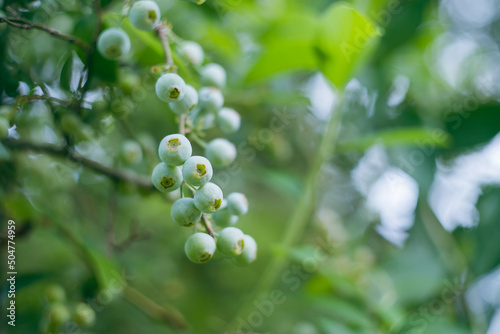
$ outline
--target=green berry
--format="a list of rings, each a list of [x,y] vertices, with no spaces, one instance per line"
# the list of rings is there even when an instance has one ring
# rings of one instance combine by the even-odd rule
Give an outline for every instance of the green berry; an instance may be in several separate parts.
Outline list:
[[[209,261],[212,257],[216,249],[216,244],[214,239],[208,234],[199,232],[192,235],[188,238],[185,244],[185,252],[188,257],[192,262],[199,263],[205,263]]]
[[[228,256],[236,256],[240,254],[244,248],[244,233],[240,229],[233,227],[227,227],[220,231],[218,235],[217,242],[217,249],[222,253]]]
[[[179,53],[186,58],[192,63],[195,65],[200,65],[203,63],[204,57],[204,53],[203,49],[198,43],[191,41],[185,41],[180,44],[179,49]]]
[[[221,138],[216,138],[209,142],[205,148],[205,154],[206,156],[214,166],[228,166],[232,162],[233,162],[237,155],[236,148],[232,143],[225,139]]]
[[[3,117],[0,117],[0,139],[3,139],[8,137],[10,125],[7,119]]]
[[[227,196],[227,207],[228,211],[235,215],[239,216],[242,215],[246,214],[248,211],[248,201],[244,194],[236,192],[232,193]]]
[[[215,183],[208,182],[208,183],[199,188],[196,192],[194,196],[195,204],[197,208],[201,211],[205,213],[211,213],[217,211],[220,207],[222,203],[223,195],[222,191]]]
[[[224,68],[220,65],[215,63],[209,63],[202,68],[200,73],[201,77],[201,83],[207,86],[212,86],[216,87],[220,89],[224,88],[226,84],[226,72]]]
[[[83,303],[79,303],[75,308],[74,318],[76,323],[81,326],[84,327],[89,327],[93,325],[95,321],[95,311],[87,304]]]
[[[132,24],[136,28],[141,30],[150,31],[154,29],[160,21],[161,15],[160,10],[156,2],[147,0],[145,1],[139,1],[134,4],[131,8],[129,13],[129,17]]]
[[[186,85],[183,79],[178,75],[174,73],[166,73],[157,80],[155,88],[158,98],[166,102],[178,101],[178,100],[182,99],[185,93]]]
[[[160,191],[165,193],[173,191],[179,188],[182,182],[182,175],[181,171],[179,167],[175,167],[169,166],[162,162],[157,165],[154,169],[152,173],[152,182],[155,187]]]
[[[69,310],[67,306],[59,302],[51,304],[50,304],[47,311],[47,315],[50,323],[55,326],[60,326],[70,320],[71,315]]]
[[[172,218],[176,224],[187,227],[192,226],[198,221],[199,221],[202,215],[201,211],[197,209],[194,203],[194,198],[181,198],[173,203],[171,210],[171,214]]]
[[[218,113],[217,118],[217,124],[222,131],[227,134],[235,132],[240,128],[241,122],[241,118],[239,114],[234,109],[225,107],[221,109]]]
[[[234,215],[226,209],[225,208],[219,210],[212,214],[212,218],[215,223],[219,226],[221,227],[225,227],[235,225],[238,221],[239,217],[235,215]]]
[[[97,48],[101,55],[106,58],[111,60],[115,60],[125,55],[130,51],[131,45],[130,40],[127,34],[122,29],[118,28],[109,28],[100,33],[97,42]]]
[[[217,112],[223,107],[224,103],[224,98],[221,92],[218,88],[212,87],[202,87],[199,91],[199,105],[202,110],[208,112]]]
[[[241,253],[241,254],[234,258],[235,262],[238,264],[243,265],[247,265],[251,263],[256,260],[257,254],[257,244],[253,237],[252,237],[248,235],[244,235],[244,247]]]
[[[211,164],[209,160],[201,156],[193,156],[185,161],[182,171],[182,174],[185,181],[189,184],[196,187],[203,186],[212,179],[213,173],[213,169]]]
[[[170,101],[169,106],[174,113],[179,114],[183,114],[187,113],[193,109],[198,103],[198,94],[196,90],[190,85],[186,85],[185,92],[183,98],[177,101],[171,102]]]
[[[45,295],[48,302],[52,303],[57,302],[64,302],[66,299],[66,293],[63,287],[59,285],[55,284],[48,286],[45,291]]]
[[[122,144],[121,153],[124,162],[128,163],[126,164],[134,165],[138,163],[142,160],[142,149],[140,145],[136,142],[132,140],[127,140]]]
[[[183,164],[191,156],[192,152],[192,147],[190,142],[184,135],[178,134],[171,134],[164,137],[160,143],[158,152],[161,160],[165,163],[170,166],[179,166]]]

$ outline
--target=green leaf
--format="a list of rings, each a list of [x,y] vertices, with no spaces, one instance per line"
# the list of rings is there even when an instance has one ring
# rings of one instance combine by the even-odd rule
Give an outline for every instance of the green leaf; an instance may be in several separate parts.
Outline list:
[[[320,20],[317,33],[317,48],[322,60],[320,66],[326,77],[330,79],[333,84],[340,88],[344,86],[356,71],[375,49],[378,43],[381,32],[379,28],[367,18],[363,16],[345,3],[341,2],[332,4]]]
[[[316,28],[315,24],[316,18],[313,14],[307,13],[293,13],[275,23],[263,37],[263,50],[265,50],[261,57],[252,68],[247,75],[247,81],[252,81],[266,78],[270,76],[290,70],[296,71],[301,70],[314,69],[318,67],[318,61],[317,54],[314,48],[315,32]]]
[[[415,146],[432,144],[436,147],[449,147],[453,138],[446,132],[436,128],[435,129],[431,129],[415,127],[406,127],[408,128],[393,129],[382,131],[363,137],[347,141],[339,144],[339,152],[350,151],[363,151],[376,144],[381,144],[387,147],[398,146]]]
[[[348,301],[329,296],[330,297],[318,297],[312,298],[314,308],[318,310],[318,312],[332,317],[345,324],[354,326],[356,327],[373,328],[374,326],[372,319],[361,309],[356,305]]]
[[[66,89],[64,90],[70,91],[73,72],[73,53],[69,53],[63,65],[61,72],[60,78],[60,82],[61,88]]]

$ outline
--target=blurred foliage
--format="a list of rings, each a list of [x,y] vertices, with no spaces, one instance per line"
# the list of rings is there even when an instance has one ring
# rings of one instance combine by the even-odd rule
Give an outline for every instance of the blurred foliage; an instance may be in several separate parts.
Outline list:
[[[458,15],[468,7],[458,1],[415,0],[289,1],[209,0],[201,6],[182,0],[157,0],[162,12],[178,38],[201,43],[209,60],[223,64],[228,72],[228,86],[224,91],[226,104],[242,114],[242,129],[229,137],[239,149],[235,167],[216,170],[229,178],[224,193],[243,188],[251,204],[249,213],[238,223],[259,242],[259,259],[250,267],[236,267],[220,256],[204,266],[190,263],[184,255],[184,240],[192,232],[174,225],[169,215],[173,198],[124,182],[114,182],[68,158],[27,150],[15,150],[0,142],[0,202],[2,265],[6,262],[7,219],[16,220],[17,320],[15,329],[2,320],[0,327],[10,333],[41,333],[47,314],[46,288],[55,284],[64,288],[68,303],[88,303],[97,314],[94,327],[66,329],[64,333],[177,333],[166,314],[182,315],[192,328],[182,333],[236,333],[236,327],[258,333],[485,333],[500,303],[487,302],[473,287],[500,266],[498,169],[477,185],[476,199],[448,208],[449,213],[473,212],[478,220],[446,230],[432,199],[438,177],[453,169],[461,158],[485,149],[500,132],[499,35],[500,14],[483,23]],[[155,96],[153,67],[165,61],[161,44],[155,33],[135,30],[122,12],[125,1],[101,0],[103,27],[120,26],[130,35],[133,50],[127,59],[112,62],[39,30],[22,30],[0,22],[0,114],[15,125],[10,137],[40,144],[69,144],[82,156],[118,170],[148,177],[157,162],[156,146],[164,135],[177,131],[176,116]],[[4,1],[1,10],[9,16],[8,5],[26,18],[92,44],[97,17],[91,0]],[[281,242],[305,188],[309,171],[331,113],[332,101],[344,100],[335,156],[326,157],[314,191],[314,212],[296,244],[286,248]],[[389,203],[390,191],[397,193],[402,181],[384,179],[391,167],[418,184],[414,206],[410,208],[411,225],[387,231],[386,215],[370,206],[374,198]],[[131,166],[120,160],[121,144],[128,139],[139,142],[143,150],[143,161]],[[178,73],[199,89],[197,70],[177,54],[178,40],[171,40]],[[270,291],[256,291],[260,279],[277,268],[268,265],[274,259],[285,259],[286,267]],[[109,256],[107,223],[114,214],[117,249]],[[371,192],[377,180],[385,180],[386,199]],[[80,109],[78,84],[90,80]],[[271,131],[278,115],[286,115],[284,129]],[[476,170],[470,169],[458,175],[458,180],[469,180]],[[0,296],[3,311],[8,301],[6,283]],[[222,135],[216,128],[207,133],[208,139]],[[40,98],[49,95],[70,104]],[[399,213],[398,202],[387,210]],[[498,289],[489,288],[491,295],[498,297]],[[404,235],[399,243],[391,235]],[[85,71],[91,62],[92,76]],[[485,0],[476,5],[487,9]],[[241,311],[250,303],[250,312]]]

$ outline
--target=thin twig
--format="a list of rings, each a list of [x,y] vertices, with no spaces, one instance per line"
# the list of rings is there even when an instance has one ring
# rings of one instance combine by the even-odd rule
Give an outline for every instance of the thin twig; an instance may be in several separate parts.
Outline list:
[[[156,29],[155,29],[159,37],[164,51],[165,57],[165,61],[166,69],[170,69],[174,72],[176,72],[176,69],[174,63],[169,41],[166,32],[166,28],[164,24],[165,23],[161,23],[157,25]]]
[[[19,96],[18,99],[19,102],[23,101],[24,102],[46,101],[52,103],[56,103],[61,105],[67,107],[71,106],[74,102],[70,101],[63,100],[49,96],[45,95],[25,95],[23,96]]]
[[[202,213],[202,222],[209,235],[215,238],[215,233],[212,227],[210,222],[204,213],[203,215]]]
[[[5,23],[13,27],[26,30],[32,30],[34,29],[47,32],[52,36],[61,40],[68,41],[66,42],[72,43],[86,50],[90,49],[90,45],[89,45],[75,36],[66,35],[44,25],[35,23],[19,17],[14,19],[10,19],[5,17],[0,17],[0,23],[4,22]]]
[[[148,178],[129,173],[116,170],[89,159],[83,157],[68,148],[50,144],[37,144],[19,140],[12,139],[8,138],[1,141],[8,148],[16,150],[29,150],[37,152],[44,153],[69,159],[70,161],[75,162],[95,172],[106,176],[114,181],[121,181],[133,184],[149,190],[154,190],[154,187]]]

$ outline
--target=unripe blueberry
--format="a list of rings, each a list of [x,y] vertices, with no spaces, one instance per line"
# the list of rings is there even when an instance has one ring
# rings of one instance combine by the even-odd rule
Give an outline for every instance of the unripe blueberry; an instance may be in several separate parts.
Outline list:
[[[124,162],[128,163],[126,164],[134,165],[140,162],[142,158],[142,149],[140,145],[136,142],[132,140],[127,140],[122,144],[121,153]]]
[[[202,110],[208,112],[217,112],[223,107],[224,103],[224,98],[221,92],[218,88],[212,87],[202,87],[199,91],[199,105]]]
[[[10,125],[7,119],[3,117],[0,117],[0,139],[3,139],[8,137]]]
[[[209,261],[212,257],[216,249],[216,244],[214,239],[209,235],[205,233],[198,232],[190,236],[187,240],[185,244],[185,252],[188,257],[192,262],[199,263],[205,263]]]
[[[238,216],[234,215],[224,208],[219,210],[212,214],[212,218],[215,223],[219,226],[221,227],[225,227],[235,225],[238,221]]]
[[[204,66],[201,70],[201,83],[207,86],[212,86],[216,87],[220,89],[224,88],[226,83],[226,72],[224,68],[220,65],[215,63],[209,63]]]
[[[161,15],[160,10],[157,4],[153,1],[146,0],[136,2],[131,8],[129,13],[129,17],[132,24],[136,28],[141,30],[150,31],[154,29],[160,21]]]
[[[100,53],[104,57],[108,59],[113,60],[117,59],[125,55],[130,51],[131,45],[129,37],[122,29],[118,28],[109,28],[100,33],[97,42],[97,48]]]
[[[242,265],[246,265],[251,263],[256,260],[257,254],[257,244],[253,237],[252,237],[248,235],[244,235],[244,247],[240,255],[234,258],[235,262],[238,264]]]
[[[213,169],[211,165],[209,160],[201,156],[193,156],[186,160],[183,166],[182,173],[184,180],[189,184],[196,187],[203,186],[212,179],[213,173]]]
[[[244,248],[245,244],[244,243],[244,233],[240,229],[233,227],[227,227],[220,231],[217,238],[217,247],[220,252],[228,256],[236,256],[240,254]]]
[[[66,299],[66,293],[64,289],[64,288],[59,285],[54,284],[49,286],[48,286],[45,291],[45,295],[48,302],[52,303],[57,302],[64,302]]]
[[[229,194],[227,198],[227,207],[228,211],[235,215],[239,215],[238,216],[246,214],[248,211],[248,201],[244,194],[236,192]]]
[[[174,113],[179,114],[183,114],[187,113],[193,109],[198,103],[198,93],[195,88],[190,85],[186,85],[185,92],[184,96],[180,100],[169,103],[169,106]]]
[[[201,211],[197,209],[194,203],[194,198],[181,198],[173,203],[171,210],[171,214],[173,221],[177,224],[181,226],[185,226],[187,227],[192,226],[198,221],[199,221],[202,215]]]
[[[71,315],[69,310],[68,307],[61,303],[57,302],[52,304],[48,307],[47,314],[50,323],[56,326],[59,326],[65,323],[70,320]]]
[[[217,124],[222,131],[227,134],[235,132],[240,128],[241,120],[240,114],[233,109],[225,107],[221,109],[218,113],[217,120]]]
[[[236,147],[232,143],[227,140],[223,138],[216,138],[209,142],[205,148],[205,154],[206,156],[214,166],[228,166],[236,157]]]
[[[178,134],[171,134],[164,137],[160,143],[158,151],[161,160],[168,165],[173,166],[180,166],[191,156],[192,152],[192,147],[190,142],[184,135]]]
[[[93,325],[95,321],[95,311],[88,305],[84,303],[79,303],[76,307],[74,316],[75,318],[75,322],[79,325],[84,327],[88,327]]]
[[[220,207],[222,203],[223,195],[222,190],[215,184],[209,182],[197,190],[194,196],[195,204],[197,208],[201,211],[205,213],[211,213],[217,211]]]
[[[178,101],[178,100],[182,99],[185,93],[186,85],[183,79],[178,75],[174,73],[165,73],[157,80],[155,88],[158,98],[166,102]]]
[[[182,182],[182,175],[181,171],[179,167],[175,167],[169,166],[162,162],[157,165],[154,169],[152,173],[152,182],[155,187],[160,191],[165,193],[173,191],[179,188]]]
[[[203,49],[198,43],[191,41],[185,41],[180,44],[179,49],[179,53],[189,60],[189,61],[195,65],[200,65],[203,63],[204,57],[204,53]]]

